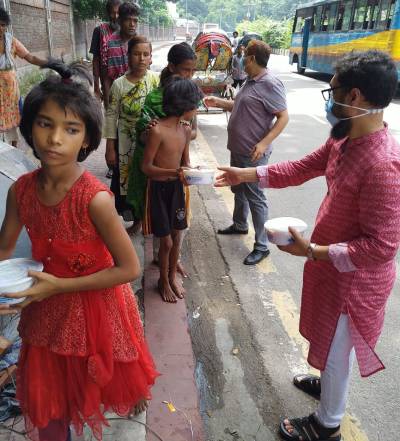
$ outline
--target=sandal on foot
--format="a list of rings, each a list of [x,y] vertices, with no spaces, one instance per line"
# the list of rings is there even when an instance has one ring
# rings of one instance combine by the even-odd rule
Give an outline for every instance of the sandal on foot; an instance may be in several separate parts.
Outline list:
[[[321,390],[321,384],[320,377],[310,374],[299,374],[293,377],[293,384],[298,388],[304,392],[316,398],[320,398]]]
[[[279,429],[280,433],[286,440],[293,441],[341,441],[341,436],[340,434],[332,436],[340,430],[340,426],[333,428],[327,428],[321,425],[313,413],[309,417],[288,419],[289,423],[294,429],[291,433],[287,430],[283,419],[281,422]]]

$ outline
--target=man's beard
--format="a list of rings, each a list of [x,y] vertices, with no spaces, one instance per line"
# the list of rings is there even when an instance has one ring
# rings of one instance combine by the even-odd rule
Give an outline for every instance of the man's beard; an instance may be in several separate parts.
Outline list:
[[[342,120],[340,121],[331,128],[331,132],[330,133],[331,137],[337,140],[343,139],[344,138],[349,135],[351,128],[351,120],[347,119],[349,120]]]
[[[119,28],[119,26],[117,22],[110,21],[110,27],[112,31],[117,31]]]

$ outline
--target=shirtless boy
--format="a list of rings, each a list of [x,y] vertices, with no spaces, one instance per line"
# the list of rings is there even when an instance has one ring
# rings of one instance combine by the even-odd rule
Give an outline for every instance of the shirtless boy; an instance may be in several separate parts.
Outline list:
[[[173,76],[164,89],[163,104],[163,110],[166,116],[150,129],[146,142],[142,166],[142,170],[149,178],[149,195],[148,210],[152,233],[160,239],[159,259],[160,275],[158,286],[162,299],[167,302],[173,303],[184,297],[185,292],[182,285],[177,278],[177,267],[180,251],[182,232],[187,226],[184,188],[180,178],[182,167],[190,167],[189,146],[191,135],[191,126],[185,122],[192,120],[202,96],[202,92],[195,83],[190,80]]]

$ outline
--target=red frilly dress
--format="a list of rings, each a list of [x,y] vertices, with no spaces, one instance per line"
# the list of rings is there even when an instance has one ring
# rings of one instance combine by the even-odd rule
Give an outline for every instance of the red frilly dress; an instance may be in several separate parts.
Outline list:
[[[99,441],[102,437],[102,425],[107,423],[102,413],[111,410],[125,416],[141,398],[150,399],[150,388],[158,374],[147,347],[135,297],[128,283],[108,289],[60,294],[40,302],[34,302],[24,309],[21,315],[19,330],[23,343],[19,361],[17,393],[31,439],[38,440],[38,429],[45,428],[51,420],[62,420],[73,424],[78,434],[82,432],[83,424],[88,424]],[[37,195],[37,178],[39,170],[21,177],[16,184],[19,219],[25,226],[32,243],[32,255],[35,260],[43,262],[45,272],[64,278],[84,276],[113,266],[113,259],[98,233],[89,216],[89,203],[96,193],[109,190],[88,172],[84,172],[60,203],[50,207],[42,204]]]

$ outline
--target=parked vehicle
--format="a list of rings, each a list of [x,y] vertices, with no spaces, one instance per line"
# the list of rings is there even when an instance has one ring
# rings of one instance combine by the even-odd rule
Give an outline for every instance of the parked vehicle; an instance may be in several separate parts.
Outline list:
[[[365,51],[372,49],[379,49],[391,55],[397,65],[397,69],[400,77],[400,0],[346,0],[336,1],[328,0],[320,1],[309,3],[298,8],[295,16],[289,58],[290,64],[296,64],[298,73],[303,74],[306,68],[321,72],[334,73],[334,64],[339,57],[352,50]]]

